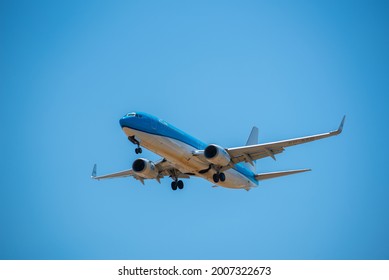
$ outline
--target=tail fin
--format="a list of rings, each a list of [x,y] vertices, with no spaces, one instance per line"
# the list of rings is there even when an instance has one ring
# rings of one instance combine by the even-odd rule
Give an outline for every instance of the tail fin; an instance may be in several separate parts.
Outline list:
[[[253,145],[258,144],[258,128],[254,126],[246,143],[247,147],[249,145]]]
[[[259,144],[258,143],[258,138],[259,132],[258,128],[254,126],[252,129],[252,130],[246,143],[246,146],[253,145]],[[249,169],[255,173],[256,171],[256,163],[255,161],[251,161],[248,163],[244,163],[245,166]]]

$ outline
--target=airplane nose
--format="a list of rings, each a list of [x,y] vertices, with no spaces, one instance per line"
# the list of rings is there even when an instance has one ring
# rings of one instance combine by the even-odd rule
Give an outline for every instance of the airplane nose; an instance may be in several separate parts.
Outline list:
[[[123,127],[125,124],[126,117],[125,119],[124,117],[120,119],[119,122],[121,127]]]

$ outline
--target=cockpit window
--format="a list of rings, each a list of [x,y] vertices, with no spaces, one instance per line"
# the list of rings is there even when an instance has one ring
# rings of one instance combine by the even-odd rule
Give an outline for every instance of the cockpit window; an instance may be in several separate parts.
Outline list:
[[[143,115],[138,113],[132,112],[131,113],[127,113],[124,117],[131,117],[142,118],[143,116]]]

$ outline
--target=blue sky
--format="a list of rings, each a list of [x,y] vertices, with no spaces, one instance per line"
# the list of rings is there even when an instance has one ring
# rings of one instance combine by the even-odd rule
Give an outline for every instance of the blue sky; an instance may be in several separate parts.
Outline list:
[[[389,4],[383,1],[212,1],[13,1],[1,1],[0,87],[1,153],[0,170],[0,259],[389,259],[389,188],[387,174],[387,110],[389,50]],[[90,179],[93,164],[97,162],[99,174],[128,169],[136,158],[133,145],[127,140],[118,123],[119,117],[132,110],[144,111],[158,116],[205,142],[231,147],[244,144],[253,125],[259,126],[260,142],[273,141],[335,130],[343,115],[347,115],[344,132],[341,136],[287,149],[276,161],[265,159],[258,162],[258,172],[264,172],[298,168],[313,168],[312,172],[262,182],[261,187],[250,192],[211,187],[209,182],[197,178],[186,181],[184,191],[171,192],[169,179],[164,179],[161,185],[149,180],[145,186],[132,179],[94,181]],[[158,156],[145,151],[143,156],[157,161]]]

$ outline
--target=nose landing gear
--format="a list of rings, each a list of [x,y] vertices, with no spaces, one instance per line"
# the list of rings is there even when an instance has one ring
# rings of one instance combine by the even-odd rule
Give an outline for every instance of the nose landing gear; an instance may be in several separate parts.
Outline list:
[[[141,154],[142,152],[142,148],[140,146],[140,142],[134,137],[136,136],[130,136],[129,135],[128,140],[131,142],[136,145],[137,145],[137,149],[136,147],[135,152],[137,154]]]

